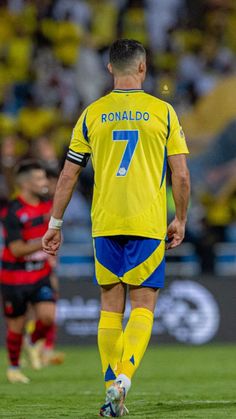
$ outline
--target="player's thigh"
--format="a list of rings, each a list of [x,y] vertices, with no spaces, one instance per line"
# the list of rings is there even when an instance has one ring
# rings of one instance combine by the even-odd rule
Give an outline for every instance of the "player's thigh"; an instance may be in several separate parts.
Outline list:
[[[53,272],[50,276],[50,281],[52,288],[54,291],[54,295],[56,300],[58,300],[59,296],[59,280],[56,274]]]
[[[16,333],[22,333],[24,328],[25,320],[25,316],[27,309],[27,285],[25,286],[22,285],[18,286],[9,285],[1,284],[1,290],[2,298],[3,310],[7,323],[8,328],[9,328]]]
[[[56,306],[55,302],[41,302],[34,304],[35,314],[37,320],[41,320],[43,324],[50,326],[53,322],[54,324],[56,313]]]
[[[131,307],[132,310],[136,308],[146,308],[153,312],[154,312],[156,304],[159,294],[159,289],[157,288],[153,288],[138,286],[130,286],[129,289],[129,295],[130,299]]]
[[[123,313],[125,308],[126,292],[126,284],[120,282],[118,283],[113,285],[109,285],[100,287],[101,289],[101,309],[105,311],[117,312],[118,313]]]
[[[30,297],[30,302],[33,304],[36,318],[41,320],[45,324],[49,325],[54,322],[55,318],[56,309],[55,300],[55,294],[50,281],[50,277],[46,277],[35,284],[32,290]]]

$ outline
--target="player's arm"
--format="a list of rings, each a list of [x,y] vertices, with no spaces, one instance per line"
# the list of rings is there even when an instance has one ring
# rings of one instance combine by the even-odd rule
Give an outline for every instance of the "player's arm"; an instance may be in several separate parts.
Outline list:
[[[65,210],[70,200],[82,168],[86,166],[92,151],[89,142],[87,123],[87,116],[88,110],[85,109],[78,121],[73,131],[69,148],[67,154],[65,164],[58,181],[55,193],[53,204],[52,215],[49,224],[49,228],[42,241],[44,251],[49,254],[56,255],[61,243],[61,235],[60,231],[62,224],[62,219]]]
[[[180,245],[184,238],[187,213],[190,191],[190,179],[186,161],[186,154],[188,154],[188,148],[186,142],[184,133],[179,123],[178,118],[172,106],[168,104],[167,127],[167,143],[166,145],[167,149],[168,163],[171,170],[172,184],[172,192],[175,204],[176,214],[174,219],[168,227],[167,232],[168,242],[166,248],[169,249]]]
[[[185,227],[187,219],[187,212],[189,200],[190,192],[190,178],[188,169],[186,161],[186,156],[183,154],[176,155],[172,155],[168,157],[168,163],[171,171],[172,187],[172,192],[175,204],[176,213],[175,218],[168,227],[167,232],[168,240],[167,249],[173,248],[179,245],[183,241],[185,233]]]
[[[186,160],[186,156],[182,154],[177,155],[168,156],[168,163],[171,170],[172,188],[172,192],[175,204],[176,212],[176,217],[181,223],[186,223],[187,217],[187,211],[189,199],[190,191],[190,178]]]
[[[44,236],[42,242],[42,246],[44,251],[49,254],[55,255],[61,243],[61,235],[60,228],[62,223],[62,219],[76,185],[79,175],[83,167],[70,161],[66,160],[64,167],[60,175],[57,185],[54,197],[53,204],[52,215],[51,219],[55,224],[49,222],[49,228],[47,232]],[[58,227],[56,226],[58,221]]]
[[[61,172],[57,185],[53,201],[52,216],[57,219],[62,219],[65,211],[70,201],[71,197],[76,185],[80,173],[82,169],[82,167],[67,160],[66,159],[63,170]]]
[[[41,239],[36,240],[32,242],[26,242],[20,239],[18,240],[12,241],[8,246],[12,254],[16,257],[22,257],[33,254],[33,253],[37,251],[42,250],[42,243]]]

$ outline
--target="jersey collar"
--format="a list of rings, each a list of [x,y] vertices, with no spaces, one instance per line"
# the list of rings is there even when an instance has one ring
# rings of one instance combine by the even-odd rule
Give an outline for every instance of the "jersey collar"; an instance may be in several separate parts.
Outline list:
[[[113,89],[112,92],[115,93],[137,93],[144,92],[144,90],[142,89]]]

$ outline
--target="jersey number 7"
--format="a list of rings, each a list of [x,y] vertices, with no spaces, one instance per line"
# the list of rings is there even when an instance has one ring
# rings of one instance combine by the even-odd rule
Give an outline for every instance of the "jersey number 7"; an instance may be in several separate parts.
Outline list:
[[[114,130],[112,133],[112,140],[115,141],[127,141],[127,144],[122,157],[116,176],[126,176],[137,145],[139,138],[139,130]]]

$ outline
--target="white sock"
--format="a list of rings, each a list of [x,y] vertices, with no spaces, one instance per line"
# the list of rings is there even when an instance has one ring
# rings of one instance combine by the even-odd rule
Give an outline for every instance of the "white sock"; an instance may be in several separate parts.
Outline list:
[[[118,381],[122,381],[123,385],[125,389],[126,394],[127,394],[131,386],[131,381],[129,377],[128,377],[124,374],[119,374],[116,379],[115,381],[118,382]]]

